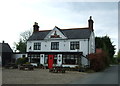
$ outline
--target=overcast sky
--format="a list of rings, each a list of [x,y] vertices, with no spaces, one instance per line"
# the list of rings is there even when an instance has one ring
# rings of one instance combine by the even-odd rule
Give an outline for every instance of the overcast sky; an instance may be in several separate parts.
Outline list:
[[[116,49],[118,46],[117,47],[118,43],[118,2],[91,2],[65,1],[58,1],[60,2],[54,1],[50,1],[44,0],[46,1],[36,0],[1,0],[0,3],[0,43],[3,40],[8,43],[9,43],[12,49],[14,45],[14,42],[18,42],[20,35],[20,33],[24,32],[24,31],[32,29],[33,27],[34,22],[38,22],[39,26],[40,26],[40,30],[45,30],[49,29],[49,30],[54,28],[54,26],[57,26],[62,29],[73,28],[86,27],[88,26],[88,22],[89,16],[92,16],[94,23],[95,36],[103,36],[108,35],[111,39],[114,45],[116,45]]]

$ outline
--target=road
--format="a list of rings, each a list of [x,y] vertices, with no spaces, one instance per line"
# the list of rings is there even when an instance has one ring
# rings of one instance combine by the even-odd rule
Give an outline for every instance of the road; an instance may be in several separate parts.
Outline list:
[[[80,78],[79,78],[71,82],[70,84],[118,84],[118,65],[112,65],[104,71],[103,72],[91,73],[88,74],[84,76],[86,77]],[[120,68],[119,71],[120,73]]]
[[[2,67],[0,65],[0,86],[2,85]]]

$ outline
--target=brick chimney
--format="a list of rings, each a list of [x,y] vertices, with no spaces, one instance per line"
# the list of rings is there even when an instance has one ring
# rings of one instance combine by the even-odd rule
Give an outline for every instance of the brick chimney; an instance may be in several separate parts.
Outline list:
[[[38,32],[39,31],[39,27],[37,22],[35,22],[33,26],[33,32]]]
[[[94,31],[93,26],[94,21],[92,20],[92,16],[90,16],[90,19],[88,20],[88,24],[89,30],[90,28],[93,32]]]
[[[5,43],[4,39],[2,42],[3,43]]]

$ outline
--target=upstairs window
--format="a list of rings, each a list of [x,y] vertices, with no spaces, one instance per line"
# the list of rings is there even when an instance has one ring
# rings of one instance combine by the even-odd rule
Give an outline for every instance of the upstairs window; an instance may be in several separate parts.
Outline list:
[[[59,50],[59,42],[51,42],[51,50]]]
[[[35,44],[34,42],[34,50],[41,50],[41,43],[40,42],[36,42]]]
[[[79,49],[79,41],[72,41],[74,42],[70,42],[70,50],[71,50]]]

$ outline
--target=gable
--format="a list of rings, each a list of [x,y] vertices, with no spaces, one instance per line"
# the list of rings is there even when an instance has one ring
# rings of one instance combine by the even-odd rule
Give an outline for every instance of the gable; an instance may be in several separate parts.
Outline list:
[[[52,29],[44,39],[66,39],[67,38],[63,32],[62,31],[62,30],[55,26],[53,30]]]
[[[8,52],[12,53],[13,52],[11,48],[8,43],[0,43],[0,50],[3,52]]]

